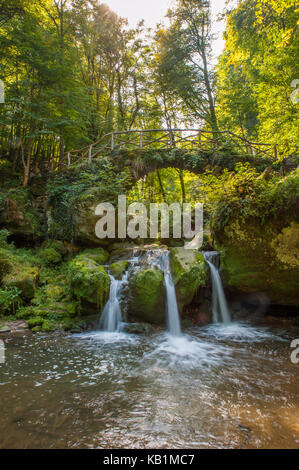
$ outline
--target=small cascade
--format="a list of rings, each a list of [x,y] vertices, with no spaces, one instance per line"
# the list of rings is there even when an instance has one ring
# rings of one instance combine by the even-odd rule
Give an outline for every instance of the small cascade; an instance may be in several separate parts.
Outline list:
[[[120,331],[122,322],[122,314],[119,296],[122,290],[122,286],[126,279],[126,274],[122,280],[117,280],[110,274],[111,285],[110,283],[110,292],[109,299],[105,306],[100,320],[99,327],[102,330],[109,332],[115,332]]]
[[[213,323],[223,323],[227,324],[231,322],[231,316],[228,308],[226,299],[223,287],[221,278],[219,272],[219,264],[220,266],[219,253],[217,252],[205,252],[204,255],[206,261],[209,266],[211,274],[212,282],[212,301]]]
[[[171,273],[170,264],[170,254],[167,250],[167,252],[160,252],[159,257],[154,262],[164,273],[164,282],[166,290],[167,302],[167,307],[168,329],[170,334],[174,336],[181,336],[181,329],[180,320],[175,288]]]

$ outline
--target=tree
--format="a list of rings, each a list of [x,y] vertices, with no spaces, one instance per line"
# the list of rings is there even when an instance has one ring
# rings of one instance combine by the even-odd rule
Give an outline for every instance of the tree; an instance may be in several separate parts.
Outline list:
[[[229,121],[234,128],[249,137],[254,136],[261,142],[271,143],[278,146],[279,150],[283,156],[297,151],[299,145],[298,132],[298,104],[292,102],[291,98],[293,90],[291,85],[294,79],[298,78],[298,70],[296,64],[299,50],[296,1],[291,0],[242,0],[237,7],[228,13],[226,33],[226,46],[218,67],[218,101],[217,114],[222,126]]]
[[[174,10],[169,12],[170,26],[167,30],[159,28],[156,38],[160,52],[157,58],[159,71],[165,87],[172,92],[173,96],[181,99],[194,118],[206,124],[214,131],[218,131],[218,126],[215,108],[215,99],[213,91],[213,84],[214,76],[209,63],[211,52],[211,18],[209,1],[203,0],[179,0]]]

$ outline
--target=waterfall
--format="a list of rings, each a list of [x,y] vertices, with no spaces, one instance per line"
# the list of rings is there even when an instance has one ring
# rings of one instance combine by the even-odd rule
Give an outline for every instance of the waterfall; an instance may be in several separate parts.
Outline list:
[[[219,272],[219,252],[205,252],[204,255],[206,261],[209,266],[211,274],[212,282],[212,302],[213,322],[216,323],[220,322],[227,324],[231,322],[231,318],[226,299],[221,279]]]
[[[111,285],[110,283],[110,292],[109,299],[104,308],[100,321],[99,325],[100,329],[105,331],[112,332],[120,331],[122,320],[122,315],[120,303],[119,299],[119,295],[121,291],[122,285],[126,279],[125,275],[121,281],[117,280],[110,274]]]
[[[167,303],[167,311],[168,325],[168,329],[171,335],[176,336],[181,336],[181,330],[179,312],[178,308],[175,288],[171,273],[170,264],[170,252],[165,252],[161,253],[155,264],[164,272],[164,283],[166,291]]]

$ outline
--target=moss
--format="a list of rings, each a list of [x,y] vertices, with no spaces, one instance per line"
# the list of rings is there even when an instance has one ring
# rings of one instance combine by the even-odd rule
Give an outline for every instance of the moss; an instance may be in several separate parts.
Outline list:
[[[99,311],[101,311],[109,296],[110,280],[109,276],[105,268],[88,256],[87,257],[85,252],[75,258],[70,262],[68,276],[73,296],[79,300],[82,304],[86,303],[96,305]]]
[[[113,276],[118,280],[121,280],[124,275],[126,272],[130,263],[129,262],[129,261],[124,260],[126,261],[121,261],[114,263],[110,265],[110,271]]]
[[[53,248],[44,248],[40,250],[39,250],[38,254],[40,258],[45,264],[52,265],[56,265],[61,263],[62,261],[62,257],[60,253]]]
[[[216,244],[221,254],[221,263],[225,282],[228,287],[244,292],[263,292],[268,295],[270,300],[274,303],[282,305],[299,305],[298,288],[299,283],[298,242],[298,223],[294,222],[290,223],[285,222],[285,226],[280,228],[284,224],[283,220],[269,222],[266,231],[255,219],[247,220],[237,218],[222,231],[216,231]]]
[[[59,301],[64,297],[65,293],[65,291],[61,286],[57,285],[51,285],[53,284],[46,286],[45,291],[46,295],[50,300],[54,300]]]
[[[154,323],[163,323],[165,320],[165,298],[164,275],[162,271],[155,267],[153,268],[143,269],[136,274],[130,281],[131,287],[131,291],[130,314],[134,316],[134,318],[147,322]]]
[[[184,307],[191,303],[196,291],[202,286],[206,285],[207,273],[207,267],[203,255],[195,250],[187,250],[183,248],[173,248],[171,251],[171,256],[170,260],[173,279],[176,289],[177,299],[180,311],[182,311]]]
[[[57,252],[63,257],[63,256],[67,255],[68,252],[67,248],[63,242],[56,240],[46,240],[42,245],[41,249],[53,249]]]
[[[102,265],[107,263],[109,258],[109,253],[105,250],[103,248],[99,247],[99,248],[84,250],[81,255],[86,258],[88,258],[94,261],[98,264]]]
[[[16,264],[10,273],[3,277],[2,281],[3,287],[10,288],[15,287],[21,292],[20,296],[28,301],[34,297],[39,278],[39,272],[38,268],[26,265],[20,265]]]
[[[2,278],[2,277],[7,274],[11,272],[16,261],[16,260],[12,253],[8,250],[1,248],[0,249],[0,282]]]
[[[80,307],[78,303],[67,299],[60,301],[56,301],[45,297],[43,303],[38,303],[38,299],[35,299],[36,305],[31,304],[30,306],[19,309],[16,317],[20,319],[26,319],[30,328],[34,331],[44,331],[46,332],[58,330],[68,330],[76,326],[80,320],[77,315],[80,313]],[[34,329],[38,326],[38,330]]]

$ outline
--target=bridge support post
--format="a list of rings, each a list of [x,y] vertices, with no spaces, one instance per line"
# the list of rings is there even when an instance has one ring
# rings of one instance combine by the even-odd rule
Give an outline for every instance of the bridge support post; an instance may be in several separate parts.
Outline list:
[[[72,165],[71,164],[71,159],[70,152],[68,152],[67,157],[68,162],[68,166]]]
[[[173,136],[172,129],[169,130],[169,135],[170,149],[174,148],[173,147]]]
[[[198,132],[198,141],[199,149],[201,149],[202,143],[201,141],[202,137],[202,132],[200,129]]]
[[[141,130],[140,135],[140,149],[143,149],[143,133]]]
[[[92,158],[92,146],[91,144],[89,148],[88,159],[88,164],[91,164]]]

